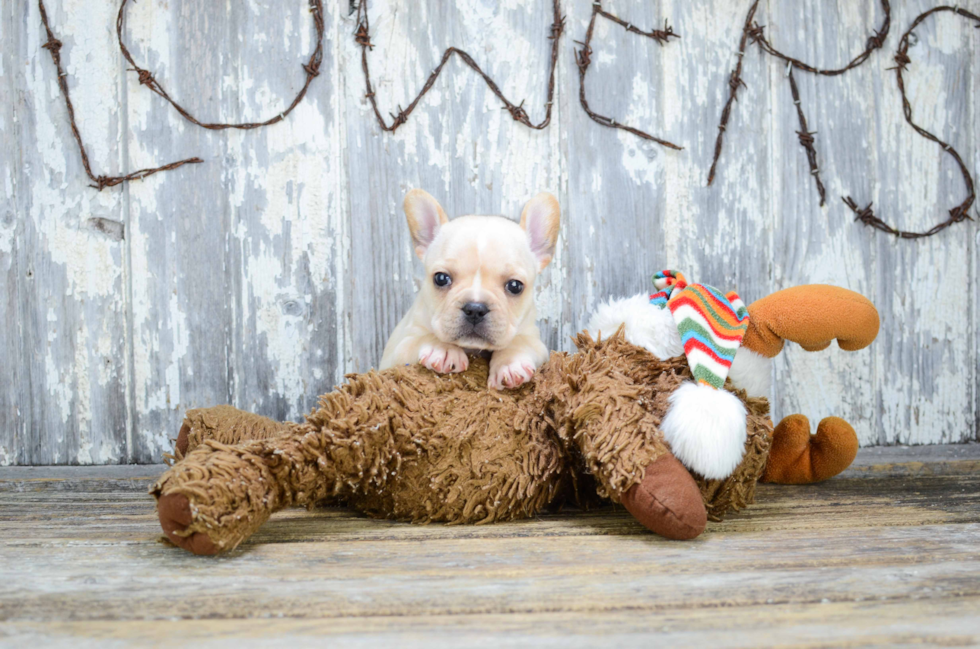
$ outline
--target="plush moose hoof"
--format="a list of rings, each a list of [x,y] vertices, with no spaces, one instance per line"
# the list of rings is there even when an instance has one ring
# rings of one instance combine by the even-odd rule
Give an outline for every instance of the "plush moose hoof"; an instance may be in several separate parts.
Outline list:
[[[699,487],[687,469],[672,454],[665,454],[647,467],[642,482],[632,487],[622,495],[621,502],[632,515],[648,529],[665,538],[679,540],[693,539],[703,532],[707,523],[707,513]]]
[[[821,420],[814,435],[810,435],[810,421],[800,413],[786,417],[776,426],[770,451],[762,481],[783,484],[810,484],[828,479],[840,473],[852,463],[856,456],[859,444],[854,428],[845,420],[835,417],[828,417]]]
[[[216,555],[220,550],[207,535],[199,532],[183,537],[179,533],[184,531],[192,524],[193,518],[187,497],[179,494],[160,495],[157,504],[158,514],[161,526],[168,539],[175,545],[196,555]]]

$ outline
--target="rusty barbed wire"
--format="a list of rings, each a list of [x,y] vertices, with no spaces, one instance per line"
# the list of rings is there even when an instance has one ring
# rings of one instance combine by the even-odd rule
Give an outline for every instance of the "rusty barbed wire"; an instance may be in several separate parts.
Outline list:
[[[802,107],[798,88],[791,68],[788,75],[793,101],[797,111],[800,129],[797,133],[800,143],[806,153],[811,174],[815,181],[820,198],[820,207],[824,206],[826,202],[826,191],[820,176],[817,160],[817,154],[814,145],[816,132],[809,131],[806,118]]]
[[[545,105],[545,116],[541,122],[533,123],[523,106],[523,99],[519,104],[515,104],[506,97],[495,82],[466,51],[453,46],[445,50],[438,65],[430,74],[422,88],[405,109],[399,105],[397,114],[389,113],[392,120],[390,126],[384,119],[377,104],[376,94],[373,87],[368,62],[368,51],[373,49],[368,14],[368,0],[359,0],[357,7],[357,27],[354,33],[355,42],[361,47],[361,59],[366,88],[366,96],[370,103],[379,125],[384,131],[393,132],[406,122],[420,101],[432,87],[447,63],[455,55],[480,76],[494,95],[504,104],[504,109],[510,113],[514,120],[532,129],[541,130],[548,126],[551,120],[555,87],[555,73],[558,55],[558,41],[565,28],[565,17],[561,14],[559,0],[553,0],[553,22],[549,30],[549,38],[552,42],[547,97]]]
[[[117,16],[116,29],[118,44],[123,55],[138,75],[140,85],[145,86],[171,104],[182,117],[196,125],[209,130],[219,130],[232,129],[249,130],[271,125],[283,121],[304,98],[313,80],[319,75],[323,57],[323,41],[325,29],[322,0],[309,0],[309,8],[312,15],[316,36],[316,45],[307,63],[301,65],[307,77],[304,84],[287,108],[269,119],[260,122],[230,123],[202,122],[172,98],[152,73],[137,64],[123,39],[123,27],[126,8],[130,0],[122,0]]]
[[[916,239],[932,236],[954,224],[966,220],[973,220],[968,213],[976,199],[975,188],[973,178],[960,155],[953,147],[914,122],[911,104],[907,96],[903,74],[911,63],[908,53],[913,32],[920,24],[932,15],[943,12],[950,12],[976,22],[976,27],[980,29],[980,17],[964,9],[945,5],[932,8],[919,15],[901,38],[898,49],[894,57],[897,84],[901,95],[905,120],[920,136],[936,143],[955,160],[963,176],[969,194],[963,202],[949,210],[950,217],[924,232],[915,232],[900,230],[889,225],[873,213],[872,203],[861,209],[851,196],[842,197],[843,202],[856,214],[855,220],[879,230],[903,239]]]
[[[883,23],[868,39],[864,50],[841,68],[820,69],[778,51],[766,37],[764,28],[754,21],[760,0],[754,0],[748,12],[741,35],[736,66],[728,78],[729,96],[722,113],[707,185],[713,182],[723,145],[723,138],[739,88],[745,86],[742,76],[743,60],[748,44],[758,45],[764,52],[787,63],[787,75],[800,126],[797,135],[806,155],[823,207],[826,191],[820,177],[814,135],[808,128],[793,70],[797,69],[824,76],[838,76],[863,64],[875,50],[882,47],[891,25],[890,0],[880,0],[884,13]],[[368,98],[381,128],[392,133],[406,121],[421,99],[432,87],[448,60],[455,54],[481,77],[515,120],[533,129],[543,129],[551,122],[559,39],[565,28],[565,18],[561,14],[559,0],[553,0],[554,20],[550,28],[551,52],[548,89],[544,120],[532,123],[523,105],[511,102],[468,53],[455,47],[449,47],[412,102],[404,110],[400,105],[389,126],[380,114],[369,71],[367,53],[372,47],[366,0],[358,0],[356,7],[358,25],[354,37],[362,51],[362,63]],[[962,158],[954,148],[914,122],[903,75],[911,61],[908,52],[915,28],[932,15],[945,11],[975,21],[980,29],[980,17],[964,9],[945,5],[932,8],[919,15],[901,38],[898,50],[894,57],[897,83],[902,97],[904,118],[919,135],[940,145],[958,164],[969,193],[962,203],[951,209],[949,218],[925,232],[903,231],[890,226],[874,214],[871,203],[861,209],[850,196],[841,198],[863,224],[902,238],[911,239],[931,236],[960,221],[973,219],[967,213],[977,199],[973,179]],[[122,0],[116,22],[117,39],[122,54],[138,75],[139,82],[166,100],[188,121],[210,130],[259,128],[283,121],[304,98],[314,78],[318,76],[323,58],[324,25],[322,0],[308,0],[317,36],[317,43],[307,63],[302,66],[306,75],[305,83],[286,109],[266,121],[242,123],[203,123],[172,98],[152,73],[137,64],[123,39],[122,31],[128,0]],[[58,84],[66,105],[72,132],[78,146],[85,172],[98,190],[203,161],[198,156],[153,168],[141,169],[122,176],[96,175],[92,170],[86,148],[80,134],[61,59],[62,44],[51,28],[43,0],[38,0],[40,16],[48,38],[41,47],[49,52],[58,74]],[[646,31],[604,10],[600,0],[595,0],[585,39],[575,54],[580,80],[580,103],[591,119],[600,125],[619,129],[676,150],[682,147],[592,111],[587,100],[584,81],[590,66],[595,23],[600,16],[622,26],[625,30],[651,39],[661,45],[668,44],[671,38],[680,38],[666,22],[663,29]]]
[[[882,23],[866,41],[864,50],[842,67],[824,69],[809,65],[776,49],[766,37],[764,27],[757,24],[754,19],[760,0],[755,0],[751,6],[744,24],[738,53],[738,60],[729,82],[729,96],[721,116],[714,154],[708,176],[707,185],[711,185],[715,177],[717,166],[722,152],[724,133],[727,127],[731,111],[739,86],[744,86],[741,76],[743,60],[748,41],[770,55],[787,63],[789,81],[801,126],[798,135],[807,155],[811,173],[814,177],[821,200],[820,205],[825,205],[825,190],[819,175],[819,171],[812,133],[807,131],[805,116],[799,100],[799,92],[791,71],[798,69],[814,74],[831,77],[840,75],[861,65],[868,60],[874,51],[881,48],[890,30],[891,22],[891,8],[889,0],[880,0],[884,15]]]
[[[654,136],[635,127],[617,122],[615,119],[601,115],[592,110],[587,99],[585,85],[586,74],[591,63],[592,50],[591,46],[597,17],[601,16],[623,27],[628,31],[652,39],[661,46],[669,42],[670,38],[680,38],[665,21],[663,29],[648,31],[643,30],[613,14],[604,10],[600,0],[595,0],[592,4],[592,13],[584,41],[574,41],[583,47],[575,52],[575,58],[579,73],[580,88],[579,97],[582,108],[591,119],[601,125],[626,131],[645,139],[675,150],[683,150],[683,148],[669,141]]]
[[[863,64],[875,50],[882,48],[884,42],[890,30],[891,22],[891,8],[889,0],[880,0],[884,15],[882,24],[878,29],[874,30],[866,42],[865,49],[844,66],[840,68],[823,69],[812,66],[785,54],[775,48],[765,36],[763,31],[760,27],[758,35],[754,42],[767,53],[785,62],[794,68],[822,76],[838,76]]]
[[[58,84],[66,105],[71,130],[78,147],[85,173],[94,184],[89,185],[99,191],[107,187],[112,187],[133,180],[142,179],[160,172],[172,170],[187,164],[203,163],[202,159],[195,157],[173,162],[159,167],[142,169],[120,176],[97,175],[93,172],[86,148],[79,131],[74,110],[67,83],[67,74],[63,69],[60,51],[63,45],[52,30],[43,0],[38,0],[38,4],[41,20],[47,36],[47,40],[41,47],[48,50],[57,71]]]
[[[761,33],[761,28],[753,27],[754,16],[761,0],[754,0],[749,10],[740,39],[739,48],[736,53],[737,59],[736,66],[730,75],[728,83],[729,89],[729,95],[721,114],[712,162],[708,175],[707,186],[711,185],[714,179],[718,162],[722,151],[724,133],[727,128],[734,102],[737,101],[737,93],[740,87],[746,87],[742,77],[743,61],[749,38],[757,38],[757,31]]]

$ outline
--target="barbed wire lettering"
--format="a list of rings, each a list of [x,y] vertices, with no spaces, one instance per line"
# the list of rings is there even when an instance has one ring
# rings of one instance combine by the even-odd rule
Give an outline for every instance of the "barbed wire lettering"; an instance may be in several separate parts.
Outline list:
[[[786,64],[788,84],[799,122],[798,139],[804,151],[822,206],[826,203],[826,189],[821,179],[815,140],[816,131],[810,131],[794,73],[798,70],[827,77],[839,76],[865,63],[874,51],[882,48],[891,26],[891,8],[889,0],[879,0],[883,13],[882,23],[867,39],[864,49],[842,67],[821,69],[790,56],[775,48],[755,18],[761,0],[754,0],[750,6],[741,33],[736,64],[728,79],[729,94],[721,114],[707,184],[712,185],[723,150],[724,138],[740,88],[744,88],[743,63],[749,45],[758,46],[760,50]],[[506,97],[497,84],[466,51],[454,46],[447,48],[420,90],[405,109],[400,106],[389,122],[381,115],[370,72],[367,55],[373,46],[368,15],[368,0],[350,0],[350,10],[356,13],[357,26],[353,38],[360,48],[367,97],[381,130],[393,132],[403,125],[434,84],[450,59],[455,55],[479,75],[515,121],[539,131],[550,124],[553,109],[559,41],[566,27],[559,0],[552,0],[553,21],[549,30],[551,45],[544,118],[533,123],[524,107],[524,101],[515,103]],[[980,17],[964,9],[943,5],[925,11],[916,18],[900,40],[894,67],[906,122],[921,136],[939,145],[958,165],[967,188],[967,196],[963,202],[949,210],[949,218],[924,232],[904,231],[889,225],[875,215],[871,203],[861,209],[851,196],[841,198],[863,224],[903,239],[915,239],[934,235],[955,223],[972,219],[968,213],[976,199],[974,181],[960,154],[949,144],[916,123],[906,91],[904,74],[911,62],[908,53],[916,28],[931,16],[945,12],[974,21],[980,26]],[[139,83],[167,101],[183,118],[200,127],[211,130],[238,129],[247,131],[282,122],[305,97],[323,62],[325,27],[322,0],[308,0],[317,42],[303,68],[306,76],[304,84],[284,110],[264,121],[238,123],[206,122],[199,119],[174,99],[155,76],[136,62],[123,37],[126,10],[130,0],[122,0],[117,14],[116,35],[120,51],[139,78]],[[590,119],[603,126],[622,130],[672,149],[682,150],[681,146],[593,111],[587,99],[586,78],[592,62],[595,24],[600,17],[623,27],[625,31],[648,38],[663,46],[680,37],[666,21],[662,29],[644,30],[605,10],[600,0],[594,0],[584,40],[574,52],[579,75],[579,102]],[[78,147],[85,173],[98,190],[203,161],[198,156],[117,176],[95,175],[78,126],[61,57],[62,44],[52,29],[43,0],[38,0],[39,13],[48,39],[41,47],[48,50],[58,74],[58,85],[66,106],[71,130]]]
[[[890,30],[891,18],[891,8],[889,0],[880,0],[884,15],[882,24],[868,39],[863,50],[843,67],[826,69],[815,67],[788,55],[774,47],[766,37],[764,28],[754,20],[760,1],[755,0],[749,10],[742,32],[736,67],[729,79],[729,97],[723,110],[718,129],[714,154],[707,181],[709,187],[714,180],[723,145],[724,136],[739,87],[745,85],[741,75],[743,60],[748,42],[758,46],[761,50],[787,64],[787,75],[801,128],[797,134],[808,159],[808,163],[818,191],[821,207],[825,204],[826,192],[820,176],[814,137],[816,133],[808,131],[805,114],[801,104],[798,88],[792,73],[794,69],[828,77],[839,76],[863,64],[874,51],[881,48]]]
[[[623,130],[645,139],[675,150],[682,150],[682,147],[671,142],[654,136],[635,127],[618,122],[613,118],[600,115],[591,109],[586,94],[586,75],[591,63],[593,35],[597,17],[603,17],[623,27],[628,31],[651,39],[661,46],[668,43],[670,38],[680,38],[665,21],[664,28],[650,31],[645,31],[618,17],[604,10],[602,6],[601,0],[594,0],[591,17],[584,41],[576,43],[582,46],[580,50],[575,50],[575,58],[579,73],[579,80],[580,84],[579,97],[582,108],[591,119],[602,126]]]
[[[966,220],[973,220],[968,213],[976,199],[974,181],[960,154],[949,144],[916,123],[913,119],[913,111],[906,92],[904,74],[911,62],[908,53],[914,31],[921,23],[934,14],[949,12],[976,22],[976,27],[980,29],[980,17],[959,7],[937,6],[919,15],[901,38],[897,52],[894,56],[896,79],[902,100],[904,119],[920,136],[937,144],[954,159],[962,174],[968,194],[963,202],[949,210],[949,218],[937,224],[927,231],[917,232],[901,230],[887,224],[875,214],[871,202],[861,209],[851,196],[842,197],[843,202],[855,213],[857,220],[868,226],[903,239],[917,239],[935,235],[953,224]]]
[[[40,16],[48,39],[41,48],[48,50],[57,71],[57,81],[66,106],[71,130],[78,147],[85,173],[94,184],[89,185],[99,191],[107,187],[112,187],[133,180],[142,179],[160,172],[175,169],[184,165],[202,163],[202,159],[195,157],[178,161],[154,168],[143,169],[120,176],[97,175],[93,172],[86,148],[78,129],[74,107],[71,100],[67,82],[67,74],[63,68],[61,57],[62,42],[56,37],[51,27],[43,0],[38,0]]]
[[[439,63],[429,76],[422,88],[405,109],[398,106],[398,114],[389,114],[392,120],[390,124],[386,122],[378,107],[376,94],[372,82],[368,61],[368,51],[373,49],[368,14],[368,0],[359,0],[357,7],[357,28],[354,34],[355,41],[361,48],[361,59],[367,96],[379,125],[384,131],[393,132],[406,122],[420,101],[432,87],[447,63],[455,55],[480,76],[494,95],[504,104],[504,109],[510,113],[514,120],[532,129],[541,130],[548,126],[551,120],[555,88],[555,73],[558,56],[559,39],[565,28],[565,19],[560,10],[559,0],[553,0],[553,22],[550,28],[548,38],[552,41],[547,95],[544,118],[539,122],[533,123],[524,108],[524,100],[516,104],[507,98],[496,83],[467,52],[454,46],[447,48],[444,52]]]
[[[202,122],[170,96],[163,86],[150,71],[137,64],[123,38],[123,28],[126,9],[130,0],[122,0],[117,17],[116,28],[117,39],[121,53],[131,66],[131,70],[138,74],[140,86],[145,86],[168,102],[187,120],[196,125],[209,130],[220,130],[231,129],[250,130],[275,124],[284,120],[304,98],[313,80],[318,76],[323,58],[323,40],[325,29],[322,0],[309,0],[309,6],[316,34],[316,45],[307,62],[302,66],[306,76],[305,82],[288,107],[272,117],[260,122],[232,123]]]

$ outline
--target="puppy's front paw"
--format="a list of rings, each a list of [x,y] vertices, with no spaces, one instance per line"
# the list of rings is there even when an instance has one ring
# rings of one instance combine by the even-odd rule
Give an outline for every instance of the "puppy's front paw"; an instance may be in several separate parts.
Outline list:
[[[535,364],[532,358],[526,355],[519,355],[515,357],[502,359],[498,362],[496,352],[491,358],[489,370],[488,386],[493,389],[516,388],[530,380],[535,371]]]
[[[423,345],[419,353],[419,363],[429,369],[439,373],[457,373],[465,371],[468,367],[468,358],[466,354],[461,348],[454,345],[441,343]]]

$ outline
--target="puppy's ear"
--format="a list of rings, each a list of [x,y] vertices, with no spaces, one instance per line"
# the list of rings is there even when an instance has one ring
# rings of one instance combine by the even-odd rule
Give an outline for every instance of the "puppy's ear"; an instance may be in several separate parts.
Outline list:
[[[448,219],[443,209],[433,197],[423,190],[419,189],[413,189],[406,195],[403,205],[407,221],[417,256],[422,260],[426,250],[435,238],[441,225],[445,224]]]
[[[521,216],[520,227],[526,231],[532,252],[538,261],[538,271],[543,270],[552,260],[559,232],[560,208],[557,200],[551,193],[543,192],[537,195],[526,204]]]

